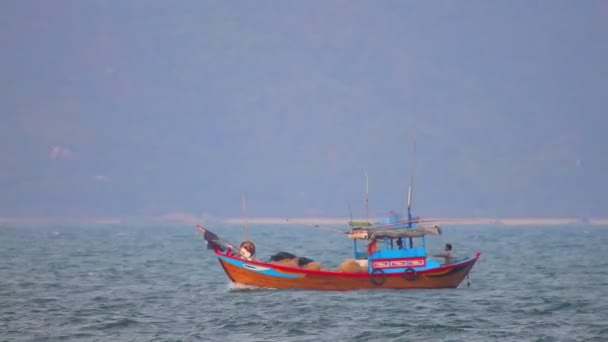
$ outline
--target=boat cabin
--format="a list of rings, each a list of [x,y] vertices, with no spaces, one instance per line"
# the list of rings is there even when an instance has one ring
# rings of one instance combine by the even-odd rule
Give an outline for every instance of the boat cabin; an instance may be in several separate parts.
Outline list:
[[[369,274],[381,271],[385,273],[402,273],[409,269],[416,271],[438,267],[442,265],[437,261],[427,257],[425,235],[441,235],[441,229],[438,225],[415,227],[405,224],[393,223],[388,225],[372,226],[354,226],[348,234],[353,240],[353,248],[354,258],[360,266],[367,267]]]

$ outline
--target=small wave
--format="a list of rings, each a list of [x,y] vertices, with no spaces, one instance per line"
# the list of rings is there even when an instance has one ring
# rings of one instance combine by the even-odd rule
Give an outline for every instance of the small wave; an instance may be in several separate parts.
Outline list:
[[[102,324],[98,327],[101,330],[110,329],[121,328],[133,325],[135,325],[141,323],[137,321],[132,319],[126,318],[122,318],[115,321],[109,322]]]
[[[228,291],[260,291],[271,290],[275,290],[277,289],[271,288],[261,287],[255,286],[236,283],[228,283],[227,287]]]

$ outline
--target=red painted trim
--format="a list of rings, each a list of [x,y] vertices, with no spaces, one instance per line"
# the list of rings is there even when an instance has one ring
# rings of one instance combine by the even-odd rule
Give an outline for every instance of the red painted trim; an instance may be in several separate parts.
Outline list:
[[[348,277],[368,277],[371,275],[367,272],[363,273],[356,273],[332,271],[323,271],[309,270],[300,268],[296,268],[274,264],[254,261],[252,261],[226,254],[218,250],[214,250],[214,254],[221,256],[255,265],[267,267],[292,273],[322,275],[330,275]],[[416,272],[419,274],[431,273],[448,270],[454,268],[463,266],[476,261],[482,253],[477,252],[473,258],[465,260],[461,262],[447,265],[436,268],[418,271]],[[387,273],[387,277],[401,277],[404,273]]]
[[[377,259],[371,260],[373,270],[374,269],[386,269],[403,268],[418,267],[422,267],[426,266],[426,257],[407,257],[405,258],[395,258]],[[403,261],[422,261],[422,265],[413,265],[415,266],[409,265],[405,266],[401,265],[391,266],[390,264],[394,262],[401,262]],[[390,265],[385,267],[381,266],[376,266],[377,263],[387,263]]]

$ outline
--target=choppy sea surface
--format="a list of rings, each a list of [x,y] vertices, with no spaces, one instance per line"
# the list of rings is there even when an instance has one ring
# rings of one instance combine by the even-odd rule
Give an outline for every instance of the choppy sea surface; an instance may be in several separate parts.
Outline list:
[[[429,252],[439,252],[444,243],[451,242],[459,258],[481,250],[482,256],[470,275],[470,287],[465,280],[458,289],[426,290],[374,290],[347,292],[327,292],[249,289],[232,285],[193,226],[185,225],[18,225],[2,224],[0,228],[0,341],[421,341],[608,341],[608,226],[445,226],[443,235],[426,239]],[[261,260],[281,250],[318,260],[326,267],[334,267],[351,255],[351,243],[345,236],[309,226],[249,225],[249,236],[256,244]],[[223,225],[209,228],[236,244],[243,239],[243,227]]]

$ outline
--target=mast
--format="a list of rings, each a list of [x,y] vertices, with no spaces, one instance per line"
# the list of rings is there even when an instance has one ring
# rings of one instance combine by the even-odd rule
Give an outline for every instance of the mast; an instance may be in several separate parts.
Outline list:
[[[248,241],[248,226],[246,208],[246,199],[245,192],[243,192],[242,195],[242,208],[244,220],[244,229],[245,241]]]
[[[414,168],[415,160],[415,150],[416,148],[415,141],[414,139],[413,146],[413,155],[412,159],[413,159],[411,168],[410,173],[410,180],[408,189],[407,204],[408,228],[412,228],[413,226],[411,208],[413,193]],[[409,239],[409,247],[413,249],[413,239],[411,236]]]
[[[366,182],[365,191],[365,206],[366,222],[370,223],[369,222],[369,221],[368,202],[368,176],[366,170],[365,172],[365,178]]]
[[[416,153],[416,142],[415,135],[417,131],[418,121],[418,117],[417,113],[414,113],[414,124],[412,136],[412,161],[409,172],[410,173],[410,177],[408,189],[407,202],[407,208],[408,228],[412,228],[413,226],[411,208],[413,196],[414,178],[415,169]],[[412,244],[412,239],[410,239],[410,244]]]
[[[411,209],[413,193],[413,186],[415,166],[416,143],[414,139],[413,146],[413,151],[412,164],[410,168],[410,179],[408,188],[407,203],[407,205],[408,228],[412,228],[412,216]]]

